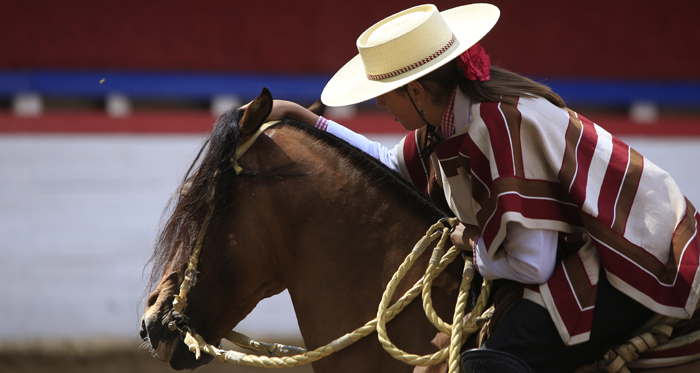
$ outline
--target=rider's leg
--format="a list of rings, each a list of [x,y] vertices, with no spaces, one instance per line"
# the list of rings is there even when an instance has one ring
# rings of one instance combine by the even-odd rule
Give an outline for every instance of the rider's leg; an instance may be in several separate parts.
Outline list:
[[[536,372],[569,372],[600,357],[614,344],[624,342],[628,335],[654,315],[654,313],[614,288],[608,281],[603,270],[601,269],[590,341],[567,347],[562,341],[557,330],[546,309],[528,300],[521,299],[500,321],[491,335],[484,345],[484,348],[507,352],[521,358]]]

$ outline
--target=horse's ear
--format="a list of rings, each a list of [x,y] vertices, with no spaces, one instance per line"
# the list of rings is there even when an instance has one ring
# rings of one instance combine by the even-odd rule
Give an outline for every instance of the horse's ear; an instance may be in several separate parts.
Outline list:
[[[271,112],[273,104],[273,99],[269,90],[265,86],[260,95],[247,106],[243,115],[239,123],[239,128],[241,135],[246,136],[255,133],[263,123],[264,123]]]
[[[326,105],[322,103],[320,99],[317,101],[308,108],[310,111],[319,116],[323,116],[323,113],[324,115],[326,109]]]

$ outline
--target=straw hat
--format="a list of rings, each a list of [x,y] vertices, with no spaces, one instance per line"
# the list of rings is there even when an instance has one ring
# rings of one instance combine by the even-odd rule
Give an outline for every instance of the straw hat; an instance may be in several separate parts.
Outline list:
[[[365,101],[388,92],[427,74],[455,58],[475,44],[489,32],[499,18],[500,12],[496,6],[489,4],[474,4],[463,6],[440,12],[435,5],[427,4],[408,9],[386,18],[366,30],[357,40],[358,54],[337,72],[327,84],[321,96],[322,102],[328,106],[345,106]]]

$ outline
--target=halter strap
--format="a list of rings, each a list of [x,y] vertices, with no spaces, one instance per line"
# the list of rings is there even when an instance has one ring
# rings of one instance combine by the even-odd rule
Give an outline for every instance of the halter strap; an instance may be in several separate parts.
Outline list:
[[[242,172],[242,168],[239,164],[238,161],[243,155],[252,145],[263,132],[270,127],[280,122],[280,120],[266,122],[261,125],[257,131],[246,141],[241,145],[230,159],[230,161],[237,175]]]

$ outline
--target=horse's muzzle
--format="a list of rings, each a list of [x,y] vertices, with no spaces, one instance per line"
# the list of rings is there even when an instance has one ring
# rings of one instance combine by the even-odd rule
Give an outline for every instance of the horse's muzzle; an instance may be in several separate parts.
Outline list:
[[[214,357],[203,353],[198,361],[193,352],[190,352],[187,346],[183,341],[181,337],[178,335],[172,343],[172,347],[170,353],[169,363],[172,369],[177,370],[193,370],[212,361]]]
[[[161,361],[168,362],[172,369],[177,370],[193,370],[212,361],[213,357],[206,354],[201,355],[199,360],[197,360],[195,354],[190,351],[178,332],[164,328],[162,323],[158,322],[150,322],[144,319],[141,324],[139,335],[145,342],[149,343],[153,356]]]

